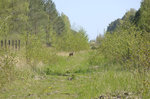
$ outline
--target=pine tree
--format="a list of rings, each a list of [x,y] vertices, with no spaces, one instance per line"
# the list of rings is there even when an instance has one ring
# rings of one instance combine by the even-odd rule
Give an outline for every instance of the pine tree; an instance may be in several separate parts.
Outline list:
[[[45,11],[44,10],[44,2],[41,0],[30,0],[29,3],[30,3],[29,8],[30,12],[29,13],[29,21],[31,25],[31,29],[32,33],[34,33],[36,36],[40,31],[40,29],[45,27],[48,25],[46,25],[48,18],[48,17]]]

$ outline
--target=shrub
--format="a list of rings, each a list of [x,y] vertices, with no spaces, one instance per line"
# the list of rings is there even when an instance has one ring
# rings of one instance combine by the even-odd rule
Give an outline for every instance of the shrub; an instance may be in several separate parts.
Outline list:
[[[1,50],[0,57],[0,88],[2,88],[5,84],[10,82],[14,80],[15,76],[15,69],[14,71],[15,63],[16,63],[14,59],[15,59],[15,55],[13,53],[5,52],[3,54]]]

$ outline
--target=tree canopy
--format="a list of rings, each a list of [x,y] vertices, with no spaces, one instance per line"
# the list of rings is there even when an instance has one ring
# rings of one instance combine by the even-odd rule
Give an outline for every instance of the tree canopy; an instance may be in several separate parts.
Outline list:
[[[75,30],[72,29],[71,26],[69,19],[64,13],[60,14],[57,10],[55,5],[53,1],[51,0],[1,0],[0,5],[0,22],[1,26],[0,27],[0,34],[4,36],[2,37],[8,38],[6,37],[15,38],[20,37],[26,35],[35,35],[35,37],[39,37],[38,40],[39,38],[42,42],[42,44],[46,44],[46,45],[55,47],[56,49],[68,51],[76,50],[87,49],[88,41],[87,36],[82,34],[84,33],[83,32]],[[87,45],[82,45],[83,48],[79,49],[83,41]],[[75,44],[76,40],[77,40],[81,43]]]

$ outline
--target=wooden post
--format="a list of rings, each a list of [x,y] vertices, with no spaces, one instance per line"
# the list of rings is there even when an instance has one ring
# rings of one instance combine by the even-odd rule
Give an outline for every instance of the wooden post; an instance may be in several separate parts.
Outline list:
[[[5,49],[7,49],[7,40],[5,38]]]
[[[15,48],[17,51],[17,40],[15,40]]]
[[[12,49],[14,49],[14,40],[12,40]]]
[[[10,47],[11,43],[9,39],[8,41],[8,45],[10,49]]]
[[[20,40],[18,40],[18,48],[20,51]]]
[[[1,40],[1,48],[3,48],[3,40]]]

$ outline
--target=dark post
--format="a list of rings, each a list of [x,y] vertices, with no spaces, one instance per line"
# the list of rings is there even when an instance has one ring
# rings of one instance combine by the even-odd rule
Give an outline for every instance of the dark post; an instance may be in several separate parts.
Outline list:
[[[14,49],[14,40],[12,40],[12,49]]]
[[[17,51],[17,39],[15,42],[15,47]]]
[[[3,48],[3,40],[1,40],[1,48]]]
[[[5,38],[5,49],[7,49],[7,40]]]
[[[20,40],[18,40],[18,48],[20,51]]]
[[[11,43],[9,39],[8,44],[10,49],[10,44],[11,46],[10,42]]]

